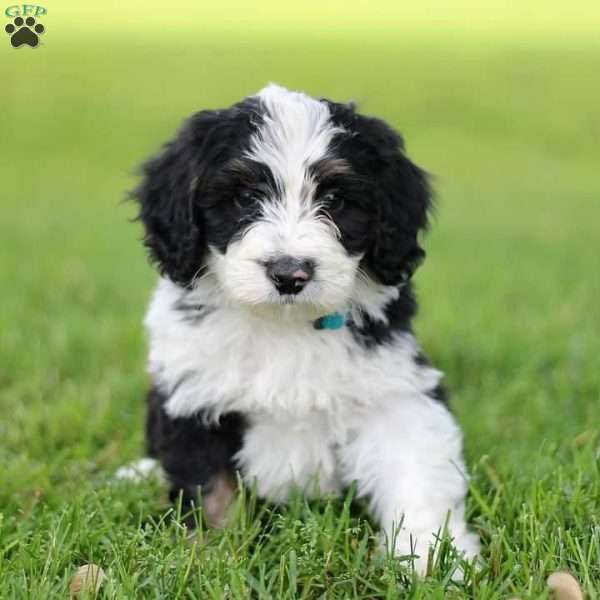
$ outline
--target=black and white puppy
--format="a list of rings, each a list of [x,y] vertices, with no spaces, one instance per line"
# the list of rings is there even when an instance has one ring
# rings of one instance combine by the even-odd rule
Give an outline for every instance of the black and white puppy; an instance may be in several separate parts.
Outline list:
[[[358,114],[353,107],[271,85],[228,109],[202,111],[189,118],[174,139],[143,167],[143,180],[135,192],[145,230],[145,243],[162,276],[154,293],[145,321],[150,341],[149,370],[153,381],[148,403],[147,440],[150,457],[158,459],[172,487],[172,494],[191,506],[201,489],[207,518],[219,522],[236,471],[265,498],[283,502],[293,487],[309,494],[337,492],[355,481],[388,538],[401,523],[394,550],[401,555],[417,553],[416,568],[426,567],[428,548],[447,521],[457,548],[470,557],[478,551],[478,540],[466,529],[464,507],[467,479],[461,454],[461,433],[446,405],[440,372],[429,365],[413,336],[411,321],[417,310],[409,278],[424,256],[417,237],[426,226],[431,194],[425,174],[406,157],[401,138],[383,121]]]

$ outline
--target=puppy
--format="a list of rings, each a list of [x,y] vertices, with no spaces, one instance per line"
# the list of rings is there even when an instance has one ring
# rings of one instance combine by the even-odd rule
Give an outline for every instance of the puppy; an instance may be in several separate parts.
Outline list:
[[[418,236],[426,227],[432,198],[425,173],[407,158],[401,138],[384,121],[358,114],[353,107],[271,85],[227,109],[201,111],[188,119],[174,139],[143,167],[143,179],[133,195],[138,202],[149,254],[161,275],[145,320],[150,345],[149,370],[153,384],[148,397],[147,442],[149,455],[160,462],[176,499],[181,493],[186,509],[203,497],[206,518],[219,526],[237,473],[264,498],[283,503],[294,487],[309,495],[338,492],[353,481],[398,555],[414,554],[416,569],[425,570],[429,546],[447,523],[457,548],[471,558],[478,550],[477,538],[466,529],[464,510],[467,479],[461,453],[461,432],[448,409],[439,371],[431,367],[416,341],[410,324],[417,310],[410,278],[424,257]]]

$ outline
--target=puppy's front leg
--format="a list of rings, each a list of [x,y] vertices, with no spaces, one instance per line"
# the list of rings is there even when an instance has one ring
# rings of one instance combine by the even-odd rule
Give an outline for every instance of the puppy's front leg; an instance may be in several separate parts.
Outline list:
[[[417,555],[414,562],[416,571],[423,573],[427,567],[428,549],[435,541],[435,536],[442,531],[449,513],[449,530],[456,547],[468,557],[476,555],[479,548],[477,537],[467,531],[464,515],[464,501],[468,484],[461,456],[462,441],[459,429],[444,405],[424,394],[412,397],[389,399],[360,419],[353,428],[347,443],[340,447],[340,460],[344,479],[347,484],[357,480],[359,495],[368,497],[371,509],[379,521],[389,542],[395,542],[394,552],[398,555]]]

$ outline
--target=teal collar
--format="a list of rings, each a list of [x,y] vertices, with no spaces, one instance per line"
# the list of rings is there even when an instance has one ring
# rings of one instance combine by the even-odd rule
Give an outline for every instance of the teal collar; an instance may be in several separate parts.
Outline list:
[[[346,317],[340,313],[336,312],[329,314],[325,315],[317,319],[313,323],[315,329],[320,330],[334,330],[342,328],[346,322]]]

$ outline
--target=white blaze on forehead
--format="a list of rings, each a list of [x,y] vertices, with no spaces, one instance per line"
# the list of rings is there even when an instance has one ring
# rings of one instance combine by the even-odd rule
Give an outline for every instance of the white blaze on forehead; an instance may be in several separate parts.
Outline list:
[[[302,93],[291,91],[271,83],[257,94],[266,109],[261,127],[252,137],[247,155],[252,159],[265,164],[269,167],[283,195],[282,201],[289,206],[291,202],[298,206],[309,199],[302,197],[310,187],[309,166],[327,157],[330,144],[334,136],[344,130],[332,124],[328,105]]]

